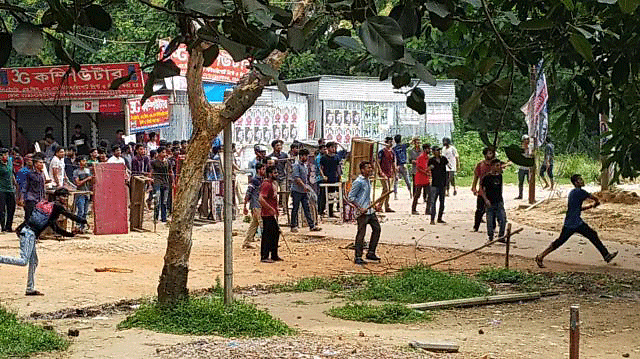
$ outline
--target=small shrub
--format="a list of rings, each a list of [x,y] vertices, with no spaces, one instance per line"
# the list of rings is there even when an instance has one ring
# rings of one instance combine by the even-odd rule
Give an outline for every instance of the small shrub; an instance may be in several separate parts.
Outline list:
[[[546,282],[545,278],[541,275],[537,274],[502,268],[486,268],[476,274],[476,277],[481,280],[486,282],[501,283],[509,283],[525,285],[540,284]]]
[[[337,318],[354,321],[379,323],[383,324],[404,323],[430,320],[431,316],[427,313],[417,311],[397,303],[391,303],[378,306],[367,304],[347,304],[344,306],[331,308],[326,314]]]
[[[14,313],[10,313],[4,308],[0,307],[0,357],[25,357],[38,352],[46,352],[60,350],[64,350],[69,346],[69,342],[63,337],[59,335],[54,331],[46,330],[38,326],[20,321]]]
[[[197,335],[219,335],[225,337],[262,337],[293,334],[295,332],[283,322],[274,318],[266,312],[258,309],[252,304],[239,300],[235,301],[229,306],[225,306],[221,297],[201,297],[199,298],[190,298],[174,306],[166,308],[154,302],[145,303],[132,315],[128,317],[118,325],[118,329],[127,329],[135,327],[166,333]]]

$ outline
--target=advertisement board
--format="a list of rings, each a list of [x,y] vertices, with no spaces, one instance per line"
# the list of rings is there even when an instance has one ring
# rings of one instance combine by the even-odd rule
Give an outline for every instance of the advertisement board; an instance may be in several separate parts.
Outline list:
[[[151,96],[142,106],[140,99],[131,99],[127,100],[126,110],[129,133],[133,133],[151,130],[170,126],[169,107],[169,97],[160,95],[158,96]]]

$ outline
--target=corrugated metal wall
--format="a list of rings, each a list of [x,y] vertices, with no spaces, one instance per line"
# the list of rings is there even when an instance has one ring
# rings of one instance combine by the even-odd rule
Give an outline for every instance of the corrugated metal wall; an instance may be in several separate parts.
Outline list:
[[[319,99],[324,100],[360,101],[365,102],[406,102],[406,95],[403,93],[410,88],[403,88],[399,90],[394,90],[390,80],[381,81],[377,78],[359,77],[322,76],[318,82],[319,90],[318,88]],[[419,87],[425,91],[425,99],[429,102],[455,102],[455,84],[454,80],[439,80],[436,87],[421,83]]]
[[[170,104],[171,108],[170,113],[170,127],[164,128],[160,131],[161,137],[169,141],[190,139],[192,131],[192,121],[188,103],[188,99],[186,91],[174,91],[170,99]]]

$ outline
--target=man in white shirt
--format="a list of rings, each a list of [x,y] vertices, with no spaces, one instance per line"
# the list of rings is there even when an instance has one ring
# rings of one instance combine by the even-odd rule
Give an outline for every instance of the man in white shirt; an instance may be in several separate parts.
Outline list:
[[[458,170],[459,172],[460,165],[460,161],[458,152],[456,148],[451,144],[451,140],[446,137],[443,140],[443,144],[442,155],[448,160],[447,169],[446,196],[449,196],[449,189],[452,185],[454,189],[453,196],[457,195],[457,189],[455,183],[455,175]]]
[[[115,144],[112,148],[112,155],[107,161],[107,163],[120,163],[126,166],[125,158],[121,156],[121,150],[120,146],[116,145]]]
[[[55,188],[59,188],[63,186],[65,177],[66,177],[65,172],[65,165],[64,160],[65,152],[65,148],[61,147],[57,147],[55,150],[54,155],[50,162],[51,176],[53,180],[53,184]]]

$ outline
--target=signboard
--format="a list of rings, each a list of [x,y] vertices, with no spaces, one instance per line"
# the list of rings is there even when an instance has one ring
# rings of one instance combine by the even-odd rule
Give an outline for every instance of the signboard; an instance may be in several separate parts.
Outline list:
[[[144,85],[139,63],[119,63],[112,64],[82,65],[80,72],[76,73],[67,66],[54,66],[27,68],[6,68],[0,69],[0,101],[44,101],[77,99],[82,100],[105,98],[127,97],[143,94]],[[111,81],[125,76],[131,72],[135,73],[132,80],[120,86],[118,90],[110,90]]]
[[[122,112],[122,103],[121,99],[103,99],[99,100],[99,112],[102,113],[118,113]]]
[[[95,113],[99,112],[99,100],[87,100],[83,101],[71,101],[71,113]]]
[[[160,128],[167,127],[170,125],[169,114],[169,96],[152,96],[142,106],[140,99],[131,99],[127,100],[127,115],[129,127],[129,133],[135,133]]]
[[[453,110],[451,105],[447,103],[427,103],[426,119],[428,124],[438,124],[453,123]]]
[[[240,62],[234,62],[232,57],[227,51],[220,49],[218,57],[211,66],[203,69],[202,80],[204,81],[230,83],[237,83],[241,77],[249,72],[248,66],[251,65],[247,59]],[[182,44],[171,54],[170,59],[177,65],[181,72],[181,76],[185,76],[187,71],[189,55],[185,44]],[[160,58],[162,58],[165,49],[169,42],[165,40],[159,40],[160,50]]]

